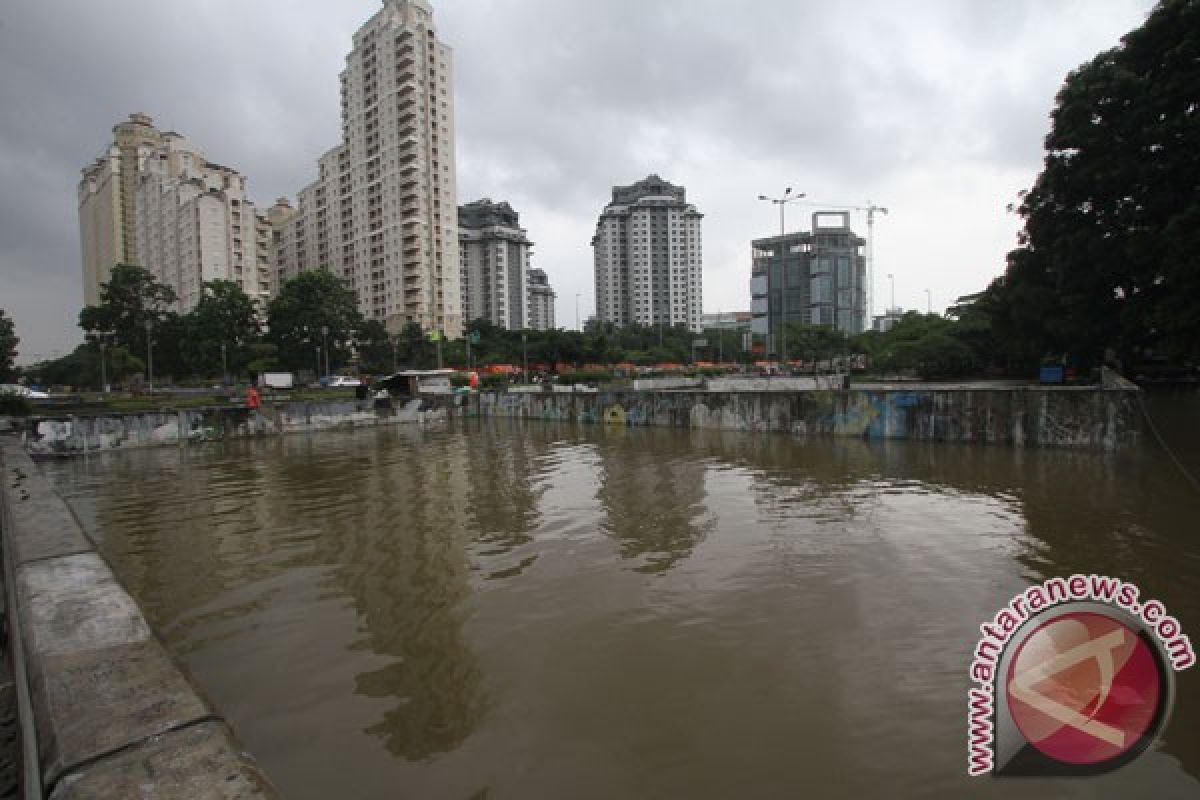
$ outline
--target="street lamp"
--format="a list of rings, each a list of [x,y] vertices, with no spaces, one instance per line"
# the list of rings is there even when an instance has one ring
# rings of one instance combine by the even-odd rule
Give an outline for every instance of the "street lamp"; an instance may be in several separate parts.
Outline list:
[[[398,336],[389,336],[389,340],[391,345],[393,360],[393,373],[398,372],[397,347]]]
[[[522,331],[521,339],[522,337],[523,359],[523,367],[524,383],[529,384],[528,367],[527,344],[527,332]]]
[[[778,251],[780,266],[781,321],[780,326],[781,336],[780,355],[786,367],[787,351],[786,326],[788,313],[787,302],[787,281],[785,265],[785,246],[783,240],[785,236],[785,207],[789,203],[798,201],[806,197],[806,193],[793,194],[793,187],[787,187],[781,197],[775,198],[760,194],[757,199],[771,203],[779,206],[780,224],[780,239]]]
[[[329,356],[327,341],[329,330],[328,326],[323,325],[320,330],[322,335],[322,347],[325,359],[325,375],[328,376],[330,371]]]
[[[927,314],[932,314],[932,302],[931,289],[928,288],[924,290],[927,295]]]
[[[319,384],[320,380],[322,354],[321,347],[318,345],[314,347],[316,362],[316,369],[317,381]]]
[[[889,273],[888,278],[890,283],[891,295],[890,307],[889,310],[894,311],[895,309],[895,293],[894,274]]]
[[[222,361],[222,385],[228,385],[229,381],[229,377],[227,365],[227,344],[223,341],[220,346]]]
[[[94,335],[100,351],[100,363],[102,383],[101,388],[103,393],[109,392],[109,386],[107,378],[106,351],[108,337],[114,336],[116,332],[110,331],[95,331]]]
[[[150,393],[154,392],[153,377],[153,341],[152,337],[153,321],[149,319],[144,321],[144,326],[146,331],[148,359],[147,363],[148,371],[148,383]]]

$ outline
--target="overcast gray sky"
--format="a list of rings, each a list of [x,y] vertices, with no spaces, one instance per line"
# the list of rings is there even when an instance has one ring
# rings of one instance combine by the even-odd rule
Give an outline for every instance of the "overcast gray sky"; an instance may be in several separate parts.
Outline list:
[[[573,328],[577,292],[584,319],[593,310],[590,237],[613,184],[627,184],[653,172],[685,187],[705,220],[705,311],[748,309],[749,240],[778,231],[776,209],[754,198],[791,186],[824,203],[886,205],[892,212],[876,224],[876,309],[889,302],[888,272],[894,274],[897,305],[924,309],[931,288],[935,310],[987,285],[1014,244],[1019,221],[1004,209],[1036,176],[1053,99],[1066,74],[1145,20],[1150,0],[925,0],[913,3],[788,0],[604,0],[434,0],[439,33],[455,49],[459,202],[487,196],[513,204],[535,243],[534,265],[545,269],[558,293],[558,324]],[[338,77],[355,31],[379,6],[379,0],[206,0],[186,3],[143,0],[9,0],[0,4],[0,306],[16,320],[23,362],[67,351],[82,338],[75,323],[82,298],[76,195],[79,170],[108,145],[112,125],[137,110],[194,140],[211,160],[242,170],[261,206],[312,181],[317,157],[339,140]],[[789,209],[788,228],[806,227],[812,207]]]

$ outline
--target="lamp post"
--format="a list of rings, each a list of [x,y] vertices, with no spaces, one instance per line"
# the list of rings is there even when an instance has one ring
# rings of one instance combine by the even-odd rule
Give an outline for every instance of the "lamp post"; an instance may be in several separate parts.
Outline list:
[[[322,350],[324,354],[325,376],[328,376],[330,372],[330,364],[327,340],[329,330],[328,326],[323,325],[320,330],[322,335]]]
[[[393,360],[393,373],[398,371],[397,342],[398,336],[390,336],[389,339],[391,345]]]
[[[528,384],[529,382],[528,369],[527,343],[527,332],[522,331],[521,339],[522,337],[523,359],[523,383]]]
[[[316,374],[318,383],[320,382],[321,364],[321,347],[318,345],[314,347],[316,362]]]
[[[931,289],[928,288],[924,290],[927,295],[927,314],[932,314],[932,302]]]
[[[227,344],[223,341],[220,346],[222,361],[222,385],[228,385],[229,381],[229,377],[227,365]]]
[[[106,370],[106,357],[105,353],[107,345],[105,340],[102,336],[99,341],[100,357],[100,362],[102,377],[102,393],[108,393],[108,384]]]
[[[895,291],[894,274],[889,273],[888,278],[890,283],[891,295],[890,307],[889,310],[894,311],[895,309]]]
[[[806,197],[806,193],[793,194],[793,187],[787,187],[781,197],[775,198],[760,194],[757,199],[771,203],[779,206],[780,224],[780,239],[778,253],[780,264],[780,272],[781,284],[780,288],[781,300],[780,310],[781,314],[780,330],[781,334],[780,354],[781,360],[786,366],[787,358],[787,349],[786,328],[788,312],[787,305],[787,281],[785,263],[785,246],[783,240],[786,234],[785,221],[785,208],[788,203],[798,201]]]
[[[153,341],[152,337],[153,325],[153,321],[148,319],[143,323],[146,331],[148,360],[147,359],[149,392],[153,393],[154,389],[153,378]]]

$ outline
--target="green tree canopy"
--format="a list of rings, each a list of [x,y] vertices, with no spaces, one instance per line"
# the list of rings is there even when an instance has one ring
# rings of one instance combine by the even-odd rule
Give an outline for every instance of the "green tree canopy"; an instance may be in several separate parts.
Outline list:
[[[1197,97],[1200,80],[1200,0],[1162,0],[1142,26],[1123,37],[1122,43],[1071,73],[1056,100],[1043,171],[1018,208],[1026,224],[1018,248],[1010,254],[1003,290],[1005,323],[1038,351],[1070,354],[1083,363],[1097,362],[1110,345],[1128,356],[1150,347],[1191,359],[1200,357],[1200,186],[1200,112]]]
[[[20,341],[16,334],[14,323],[1,308],[0,311],[0,382],[10,382],[15,379],[15,361],[17,354],[17,346]]]
[[[254,356],[250,348],[261,338],[256,308],[253,301],[236,283],[218,280],[204,283],[202,295],[195,308],[183,319],[186,336],[181,348],[190,372],[194,374],[219,375],[222,367],[222,345],[225,345],[225,361],[230,374],[235,376],[241,373]]]
[[[317,350],[327,347],[330,372],[335,371],[350,360],[355,333],[363,328],[364,320],[358,311],[356,293],[326,269],[301,273],[285,283],[268,307],[268,341],[277,346],[277,359],[288,369],[299,370],[317,366]]]
[[[183,374],[186,370],[179,353],[180,344],[184,338],[183,326],[178,315],[172,309],[177,297],[171,288],[158,282],[149,271],[142,267],[120,264],[113,267],[109,281],[100,285],[100,305],[86,307],[80,312],[79,324],[93,342],[99,335],[109,336],[112,343],[141,358],[147,358],[148,335],[154,342],[153,361],[155,375]]]

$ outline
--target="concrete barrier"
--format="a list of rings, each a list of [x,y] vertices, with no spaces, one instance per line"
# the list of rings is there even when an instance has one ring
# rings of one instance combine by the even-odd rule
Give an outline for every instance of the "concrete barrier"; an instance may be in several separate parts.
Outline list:
[[[199,694],[154,635],[139,608],[18,442],[7,436],[0,443],[4,485],[0,486],[0,524],[9,608],[9,635],[17,679],[23,730],[36,730],[36,764],[27,764],[26,780],[51,799],[129,797],[230,799],[278,797],[269,782],[237,742],[228,725]]]
[[[26,423],[26,447],[34,455],[70,455],[147,446],[175,445],[232,438],[312,432],[334,429],[410,424],[429,424],[446,420],[446,407],[456,402],[453,396],[400,400],[396,408],[376,410],[364,401],[296,402],[265,405],[260,411],[237,407],[213,407],[173,411],[157,411],[35,417]]]
[[[1019,447],[1068,447],[1114,451],[1138,442],[1141,426],[1137,388],[1052,387],[913,384],[902,387],[859,388],[839,391],[681,391],[648,392],[603,390],[595,394],[515,394],[487,392],[472,396],[463,410],[467,415],[598,423],[750,431],[776,431],[802,435],[854,436],[859,438],[1006,444]]]

